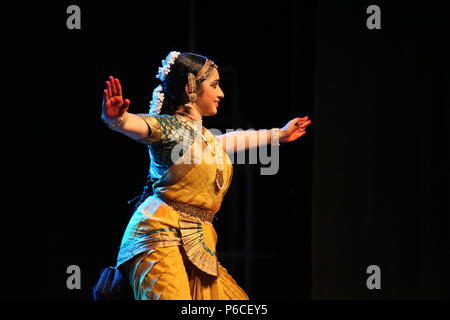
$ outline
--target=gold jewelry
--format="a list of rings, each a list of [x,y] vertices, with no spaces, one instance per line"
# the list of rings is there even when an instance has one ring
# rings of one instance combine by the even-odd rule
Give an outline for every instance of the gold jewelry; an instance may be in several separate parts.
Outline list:
[[[207,145],[211,152],[213,154],[216,161],[216,173],[214,181],[214,188],[216,193],[223,189],[225,181],[224,180],[224,166],[222,154],[221,152],[216,152],[217,145],[217,141],[218,140],[214,139],[214,148],[212,148],[210,144],[208,139],[204,136],[202,132],[201,132],[187,121],[186,120],[186,124],[187,124],[193,129],[195,133],[199,134]],[[175,114],[182,115],[182,112],[177,111]],[[189,115],[188,118],[190,118]]]
[[[212,69],[212,68],[216,66],[211,60],[207,59],[206,59],[205,63],[202,68],[198,73],[195,79],[197,80],[201,80],[202,81],[206,79]]]
[[[188,83],[189,99],[191,102],[195,102],[197,100],[197,96],[196,91],[197,90],[196,85],[196,80],[194,74],[190,73],[188,75]]]
[[[215,186],[215,190],[217,194],[220,190],[222,190],[224,185],[224,181],[223,170],[216,168]]]
[[[166,199],[162,200],[169,205],[177,211],[186,215],[197,218],[204,222],[207,222],[212,223],[214,216],[214,215],[211,211],[201,208],[190,205],[189,204],[175,201]]]
[[[189,99],[191,102],[195,102],[197,100],[198,96],[196,92],[197,90],[196,81],[203,81],[208,77],[210,72],[211,72],[212,68],[217,67],[214,62],[208,59],[206,59],[205,63],[201,69],[195,77],[193,73],[188,73],[188,90],[189,94],[188,95]]]

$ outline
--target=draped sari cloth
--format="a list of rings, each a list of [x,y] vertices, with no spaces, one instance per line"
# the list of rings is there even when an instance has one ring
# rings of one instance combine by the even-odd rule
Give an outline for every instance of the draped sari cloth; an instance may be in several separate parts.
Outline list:
[[[227,271],[218,261],[216,251],[217,235],[212,222],[221,205],[224,196],[230,185],[233,173],[233,166],[227,154],[213,134],[200,124],[180,115],[158,115],[138,114],[149,126],[149,136],[136,141],[148,145],[150,160],[150,168],[149,173],[154,194],[146,199],[135,211],[125,231],[118,255],[117,264],[127,274],[136,299],[211,299],[215,300],[230,299],[249,299]],[[217,163],[217,155],[221,155],[224,182],[221,190],[215,187]]]

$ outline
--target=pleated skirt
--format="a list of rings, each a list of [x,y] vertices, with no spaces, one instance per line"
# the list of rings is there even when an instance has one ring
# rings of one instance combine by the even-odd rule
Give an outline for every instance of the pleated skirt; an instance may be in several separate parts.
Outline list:
[[[136,300],[249,300],[248,296],[227,271],[225,268],[218,263],[218,273],[217,277],[206,274],[193,265],[187,257],[182,246],[169,246],[171,247],[158,248],[137,256],[130,260],[126,265],[126,271]]]

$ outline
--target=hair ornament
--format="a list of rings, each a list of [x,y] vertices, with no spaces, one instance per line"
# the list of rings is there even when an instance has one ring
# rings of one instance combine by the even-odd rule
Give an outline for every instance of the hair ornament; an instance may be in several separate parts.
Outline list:
[[[161,85],[158,85],[154,90],[152,95],[152,99],[150,103],[150,109],[149,113],[151,114],[155,114],[156,115],[160,113],[164,99],[164,94],[162,91],[163,89]]]
[[[162,67],[159,67],[157,76],[155,77],[163,81],[164,81],[166,77],[170,72],[170,68],[174,63],[180,54],[180,52],[175,51],[171,51],[167,56],[165,60],[162,60]]]

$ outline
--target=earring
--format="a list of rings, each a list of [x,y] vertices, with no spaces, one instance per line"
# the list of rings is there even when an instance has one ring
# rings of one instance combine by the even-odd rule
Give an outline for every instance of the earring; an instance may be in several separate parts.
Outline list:
[[[194,74],[190,73],[188,75],[188,79],[189,99],[191,102],[195,102],[197,100],[196,87],[196,82]]]
[[[195,102],[197,99],[197,94],[195,93],[190,93],[189,95],[189,99],[191,102]]]

